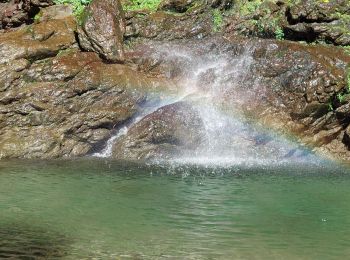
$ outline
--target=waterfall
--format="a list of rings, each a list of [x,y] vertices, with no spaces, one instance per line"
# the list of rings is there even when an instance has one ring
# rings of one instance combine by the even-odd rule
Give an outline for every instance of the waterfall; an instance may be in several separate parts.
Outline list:
[[[265,97],[265,90],[261,85],[258,78],[253,79],[249,73],[253,73],[253,47],[248,46],[242,50],[236,51],[235,55],[227,55],[227,50],[205,51],[208,46],[200,46],[198,51],[193,51],[193,46],[168,44],[157,46],[157,51],[149,55],[161,56],[163,64],[174,63],[178,72],[177,79],[178,97],[168,99],[142,110],[140,114],[127,124],[116,130],[116,134],[109,139],[104,150],[93,155],[100,157],[111,157],[113,142],[126,135],[130,127],[136,124],[146,116],[165,105],[183,100],[190,101],[198,112],[203,122],[205,138],[195,151],[184,151],[175,161],[188,163],[193,162],[214,162],[236,163],[245,162],[270,164],[276,162],[295,160],[302,161],[310,161],[309,157],[313,155],[305,148],[299,144],[291,141],[286,138],[276,134],[253,122],[242,113],[243,108],[249,104],[259,103]],[[312,160],[316,161],[314,156]]]

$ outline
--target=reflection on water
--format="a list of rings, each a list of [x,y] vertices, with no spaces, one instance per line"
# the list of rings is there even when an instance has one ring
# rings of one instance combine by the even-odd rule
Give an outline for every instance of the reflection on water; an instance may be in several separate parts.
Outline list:
[[[304,166],[252,167],[248,168],[235,166],[222,168],[188,165],[149,165],[91,159],[76,161],[0,161],[0,259],[11,256],[16,259],[23,255],[34,258],[91,259],[115,259],[119,257],[135,259],[283,259],[344,259],[350,254],[350,196],[349,189],[350,181],[347,170],[333,166]]]
[[[69,246],[69,242],[66,237],[57,234],[41,227],[39,229],[32,226],[24,226],[20,223],[13,222],[11,223],[4,223],[2,218],[0,220],[0,259],[52,259],[61,258],[67,255],[67,253]],[[12,212],[16,212],[16,208],[12,208]]]

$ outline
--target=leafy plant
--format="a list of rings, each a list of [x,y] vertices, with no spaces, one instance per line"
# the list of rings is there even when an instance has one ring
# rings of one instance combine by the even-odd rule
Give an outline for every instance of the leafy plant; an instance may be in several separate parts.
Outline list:
[[[283,29],[279,26],[277,26],[275,30],[275,38],[278,40],[283,40],[285,36],[284,33]]]
[[[345,100],[347,96],[347,94],[343,94],[339,93],[337,96],[338,99],[340,103],[343,103]]]
[[[124,10],[128,11],[145,10],[156,11],[161,1],[162,0],[131,0],[130,3],[131,4],[126,4],[123,6]]]
[[[261,34],[263,34],[265,30],[265,28],[263,24],[262,24],[260,20],[260,22],[257,21],[256,25],[257,23],[258,32]]]
[[[264,1],[260,0],[255,0],[251,1],[247,0],[245,1],[240,1],[237,3],[239,12],[242,15],[249,15],[255,12],[259,7],[262,3]]]
[[[340,93],[337,94],[337,98],[340,103],[342,103],[347,100],[350,96],[350,67],[347,72],[347,85],[345,90]]]
[[[74,15],[75,15],[78,20],[79,21],[80,21],[83,14],[85,7],[92,1],[90,0],[54,0],[54,3],[57,4],[68,4],[72,6]]]
[[[40,20],[42,16],[42,12],[41,11],[35,15],[34,18],[34,22],[36,22],[36,23],[40,21],[38,20]]]
[[[349,94],[350,92],[350,68],[348,68],[347,73],[347,90]]]
[[[223,23],[223,17],[221,13],[218,9],[214,9],[212,13],[214,27],[214,31],[220,31],[221,27],[222,29]]]
[[[334,111],[334,110],[333,106],[331,102],[329,102],[328,105],[328,110],[330,111]]]
[[[346,46],[343,47],[343,48],[346,54],[350,55],[350,45]]]

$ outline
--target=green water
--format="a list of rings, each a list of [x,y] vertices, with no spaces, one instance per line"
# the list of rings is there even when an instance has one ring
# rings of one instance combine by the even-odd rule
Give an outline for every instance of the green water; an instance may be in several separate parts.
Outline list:
[[[350,176],[345,170],[334,167],[283,167],[247,169],[234,167],[222,168],[153,166],[142,164],[130,164],[100,160],[39,162],[27,161],[0,161],[0,258],[25,259],[344,259],[350,256]]]

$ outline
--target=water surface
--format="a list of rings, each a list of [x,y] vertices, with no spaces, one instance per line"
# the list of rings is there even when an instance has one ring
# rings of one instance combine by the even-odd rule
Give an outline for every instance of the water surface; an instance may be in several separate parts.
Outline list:
[[[350,254],[350,177],[346,169],[334,166],[296,165],[265,167],[226,166],[222,167],[156,165],[120,162],[98,159],[86,159],[77,161],[0,161],[0,258],[31,259],[179,259],[346,259]]]

